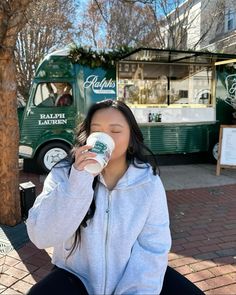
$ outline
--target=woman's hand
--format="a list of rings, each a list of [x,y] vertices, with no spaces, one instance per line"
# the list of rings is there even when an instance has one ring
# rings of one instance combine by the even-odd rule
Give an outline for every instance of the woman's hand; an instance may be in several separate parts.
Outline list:
[[[96,153],[91,152],[89,151],[92,147],[93,146],[85,145],[81,147],[80,147],[75,150],[75,161],[73,164],[74,168],[81,171],[82,170],[84,170],[84,167],[88,164],[92,164],[96,162],[96,161],[92,159],[92,158],[96,157]]]

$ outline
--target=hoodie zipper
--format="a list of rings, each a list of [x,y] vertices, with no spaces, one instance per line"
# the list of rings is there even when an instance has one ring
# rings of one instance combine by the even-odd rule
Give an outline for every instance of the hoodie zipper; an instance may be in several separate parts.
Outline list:
[[[107,207],[106,211],[105,211],[107,215],[106,221],[106,226],[105,243],[105,277],[104,290],[103,294],[106,294],[107,281],[107,277],[108,269],[107,271],[108,265],[108,244],[109,228],[110,212],[111,195],[111,192],[109,192],[108,197]]]

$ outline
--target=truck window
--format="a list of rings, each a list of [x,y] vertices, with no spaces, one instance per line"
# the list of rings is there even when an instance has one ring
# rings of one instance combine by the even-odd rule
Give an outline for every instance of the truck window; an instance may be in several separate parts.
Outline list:
[[[171,65],[162,63],[157,65],[153,64],[143,63],[119,63],[119,90],[118,94],[120,99],[130,104],[164,104],[168,105],[175,104],[205,104],[207,105],[212,104],[211,99],[211,92],[212,70],[211,66],[205,66],[189,64],[175,64]]]
[[[34,100],[34,104],[35,106],[46,107],[53,107],[70,106],[73,102],[72,88],[70,84],[66,82],[48,82],[46,83],[42,83],[38,84]]]

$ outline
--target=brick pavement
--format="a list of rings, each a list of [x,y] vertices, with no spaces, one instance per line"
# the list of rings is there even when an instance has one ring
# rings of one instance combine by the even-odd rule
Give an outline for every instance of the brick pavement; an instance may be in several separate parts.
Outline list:
[[[170,214],[173,243],[171,251],[169,255],[169,265],[184,275],[199,287],[208,295],[236,295],[236,188],[236,184],[213,187],[192,189],[176,190],[167,191],[167,195]],[[30,241],[19,249],[11,251],[4,255],[0,254],[0,294],[7,294],[11,295],[20,294],[25,294],[29,288],[47,274],[51,269],[50,257],[52,253],[52,249],[42,250],[38,250]],[[21,173],[20,182],[31,181],[36,185],[37,192],[41,191],[43,178],[33,174]]]
[[[172,248],[169,257],[169,264],[193,282],[208,295],[224,295],[236,294],[236,185],[224,185],[226,186],[169,191],[167,192],[171,223],[171,227],[173,242]]]

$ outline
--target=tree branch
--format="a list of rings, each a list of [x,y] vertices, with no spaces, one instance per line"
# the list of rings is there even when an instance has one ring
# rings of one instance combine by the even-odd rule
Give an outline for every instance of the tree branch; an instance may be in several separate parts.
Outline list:
[[[102,17],[106,24],[108,24],[108,20],[106,19],[104,15],[101,7],[97,0],[94,0],[99,10]]]

